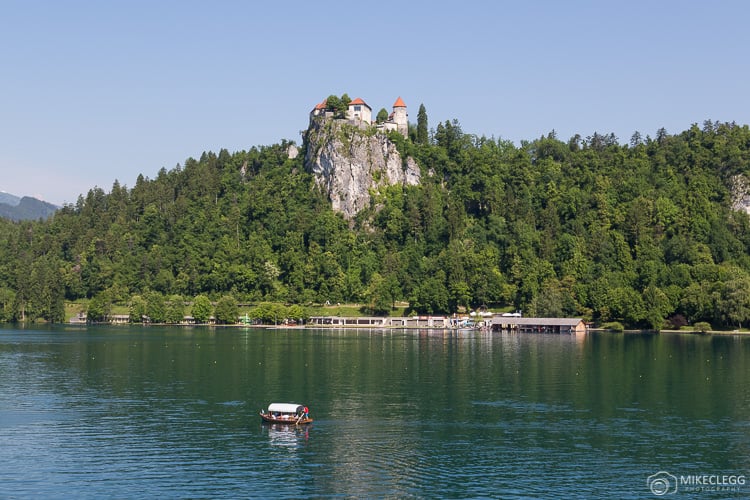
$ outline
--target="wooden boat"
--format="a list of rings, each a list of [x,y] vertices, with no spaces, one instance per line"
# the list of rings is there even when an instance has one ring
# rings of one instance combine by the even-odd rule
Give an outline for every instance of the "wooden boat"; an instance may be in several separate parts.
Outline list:
[[[261,409],[260,414],[263,421],[271,423],[293,425],[300,425],[312,423],[313,419],[309,415],[309,411],[307,407],[302,405],[291,403],[270,403],[266,412]]]

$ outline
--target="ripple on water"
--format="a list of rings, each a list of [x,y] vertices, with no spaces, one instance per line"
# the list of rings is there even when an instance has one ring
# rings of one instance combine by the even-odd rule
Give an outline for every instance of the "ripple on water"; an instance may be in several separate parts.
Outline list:
[[[43,334],[0,349],[0,497],[70,498],[139,497],[286,497],[313,496],[370,497],[639,497],[647,493],[644,478],[662,468],[679,473],[678,466],[689,463],[702,471],[728,470],[749,453],[746,376],[741,357],[723,366],[736,370],[723,377],[712,376],[712,384],[725,379],[725,392],[705,391],[705,375],[691,382],[692,363],[664,365],[665,373],[689,389],[665,392],[664,384],[632,382],[622,375],[624,368],[638,363],[660,338],[607,339],[581,345],[554,338],[494,337],[480,341],[433,336],[333,333],[261,332],[242,334],[172,330],[166,335],[155,329],[118,329],[116,334],[65,333],[45,342]],[[316,405],[315,424],[302,428],[277,428],[261,425],[256,409],[281,393]],[[600,386],[599,378],[566,380],[566,368],[601,354],[619,365],[593,363],[582,368],[623,384],[623,394]],[[533,357],[542,366],[532,383],[506,369]],[[679,344],[700,349],[702,340],[687,339]],[[291,358],[302,371],[286,369]],[[693,405],[698,396],[710,403]],[[682,351],[672,350],[676,360]]]

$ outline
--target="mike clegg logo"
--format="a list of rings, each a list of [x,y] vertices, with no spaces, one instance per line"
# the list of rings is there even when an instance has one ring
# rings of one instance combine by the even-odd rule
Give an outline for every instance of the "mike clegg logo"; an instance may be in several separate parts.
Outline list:
[[[673,494],[677,492],[677,478],[673,475],[665,471],[660,471],[647,478],[647,485],[652,493],[657,496],[661,496],[669,494]]]
[[[678,477],[666,471],[660,471],[647,477],[647,486],[654,496],[661,496],[675,494],[678,490],[687,492],[688,491],[740,492],[746,484],[746,476],[734,474],[702,474],[680,475]]]

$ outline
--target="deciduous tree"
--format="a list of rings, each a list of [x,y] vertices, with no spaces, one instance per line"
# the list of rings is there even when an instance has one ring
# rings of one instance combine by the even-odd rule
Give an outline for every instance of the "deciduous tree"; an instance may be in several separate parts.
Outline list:
[[[221,324],[237,324],[239,314],[237,301],[232,295],[224,295],[217,301],[215,315],[217,322]]]
[[[212,314],[213,307],[208,297],[204,295],[199,295],[195,297],[191,310],[191,313],[195,321],[199,323],[207,323]]]

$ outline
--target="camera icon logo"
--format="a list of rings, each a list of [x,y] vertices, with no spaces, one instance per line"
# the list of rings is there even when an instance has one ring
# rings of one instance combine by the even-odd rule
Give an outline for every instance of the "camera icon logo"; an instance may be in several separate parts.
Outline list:
[[[677,491],[677,478],[673,475],[665,471],[660,471],[647,478],[647,485],[654,496],[663,496],[669,494],[675,494]]]

